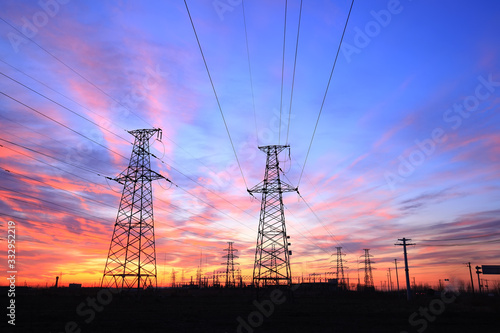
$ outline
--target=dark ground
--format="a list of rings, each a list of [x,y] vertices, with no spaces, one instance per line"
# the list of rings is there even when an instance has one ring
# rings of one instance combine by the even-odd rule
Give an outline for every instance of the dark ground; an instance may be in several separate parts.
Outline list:
[[[164,290],[156,293],[128,294],[113,294],[108,290],[86,288],[78,290],[58,289],[42,289],[16,290],[16,326],[7,325],[7,290],[0,290],[4,312],[0,332],[195,332],[380,332],[500,332],[500,296],[481,296],[445,294],[446,298],[434,293],[417,295],[415,301],[407,302],[404,295],[381,293],[334,292],[327,290],[311,290],[299,289],[292,293],[276,291],[270,296],[271,289],[261,294],[257,300],[255,290],[204,289],[200,290],[190,289]]]

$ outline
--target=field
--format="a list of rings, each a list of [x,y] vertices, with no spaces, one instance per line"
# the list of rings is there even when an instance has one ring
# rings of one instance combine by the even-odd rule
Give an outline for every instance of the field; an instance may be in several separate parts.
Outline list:
[[[406,301],[404,294],[384,293],[336,292],[325,289],[299,289],[293,292],[275,289],[262,290],[258,295],[252,289],[168,289],[152,292],[114,294],[108,289],[83,288],[75,290],[61,289],[21,289],[16,292],[16,321],[15,329],[4,320],[0,327],[6,327],[2,332],[191,332],[391,332],[499,332],[500,314],[500,296],[494,296],[445,293],[430,293],[418,295],[412,302]],[[7,303],[6,290],[2,290],[2,305]]]

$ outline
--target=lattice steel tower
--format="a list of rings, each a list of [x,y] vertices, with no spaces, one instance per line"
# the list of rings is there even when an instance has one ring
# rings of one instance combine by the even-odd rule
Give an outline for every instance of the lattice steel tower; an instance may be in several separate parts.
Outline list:
[[[227,253],[227,254],[222,257],[227,259],[226,263],[222,263],[222,264],[226,264],[226,275],[225,286],[228,287],[235,287],[236,285],[235,272],[235,268],[234,266],[239,264],[234,262],[234,259],[239,257],[234,255],[234,252],[239,251],[233,247],[234,242],[228,242],[228,248],[223,250],[228,252]]]
[[[336,263],[337,263],[336,277],[339,284],[345,285],[344,271],[344,267],[343,262],[345,261],[342,257],[346,255],[341,251],[342,249],[342,247],[336,247],[337,251]]]
[[[129,131],[135,138],[132,152],[128,168],[117,177],[113,179],[124,186],[115,225],[102,280],[101,287],[136,288],[157,287],[157,276],[153,208],[152,180],[167,179],[150,168],[149,140],[155,134],[161,140],[161,129],[141,129]]]
[[[286,232],[284,209],[282,194],[285,192],[293,192],[298,190],[280,179],[280,172],[282,172],[279,166],[278,154],[290,145],[271,145],[258,148],[267,154],[265,175],[263,181],[248,191],[250,194],[255,193],[262,193],[261,208],[256,248],[255,259],[253,274],[253,283],[255,286],[270,285],[291,284],[291,274],[289,257],[291,253],[288,248],[290,244]]]
[[[365,287],[374,287],[371,264],[372,262],[369,257],[373,257],[369,254],[369,249],[364,249],[365,252],[363,258],[364,256],[365,262],[365,266],[364,268],[365,272],[364,283]]]

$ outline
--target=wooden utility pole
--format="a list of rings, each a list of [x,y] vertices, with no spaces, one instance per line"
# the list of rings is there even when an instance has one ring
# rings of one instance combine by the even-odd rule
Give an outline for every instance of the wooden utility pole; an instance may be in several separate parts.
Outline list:
[[[394,244],[403,246],[404,250],[405,272],[406,274],[407,294],[407,299],[409,302],[412,298],[410,283],[409,272],[406,246],[409,245],[416,245],[413,243],[406,243],[412,240],[410,239],[403,238],[397,240],[403,242],[401,243]]]
[[[397,259],[394,259],[395,263],[396,274],[397,284],[397,291],[399,291],[399,281],[398,274],[397,263]]]
[[[471,284],[471,288],[473,295],[475,294],[473,282],[473,278],[471,268],[471,263],[469,262],[464,264],[467,266],[468,266],[470,274]]]

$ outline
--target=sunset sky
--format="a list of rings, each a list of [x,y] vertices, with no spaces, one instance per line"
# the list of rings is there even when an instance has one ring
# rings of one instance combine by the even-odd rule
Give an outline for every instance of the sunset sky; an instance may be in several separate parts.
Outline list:
[[[128,130],[153,127],[163,129],[163,142],[151,140],[152,168],[179,186],[156,180],[153,185],[157,260],[159,285],[170,283],[172,269],[187,280],[196,274],[201,255],[205,274],[223,270],[223,255],[228,241],[233,241],[244,277],[252,274],[261,197],[251,198],[246,191],[263,180],[266,156],[257,146],[290,143],[291,153],[281,153],[281,166],[290,184],[297,186],[305,202],[295,193],[284,194],[287,231],[292,243],[291,269],[294,276],[335,271],[335,247],[342,246],[351,283],[357,279],[358,261],[367,247],[372,255],[376,288],[387,279],[387,269],[398,259],[400,285],[403,280],[403,248],[395,245],[399,237],[411,238],[416,245],[408,248],[411,277],[418,283],[437,284],[439,279],[470,281],[465,261],[477,265],[500,265],[500,43],[499,1],[355,1],[302,177],[299,181],[351,3],[347,0],[307,0],[303,2],[292,103],[291,94],[300,0],[288,0],[283,90],[281,94],[285,0],[245,0],[244,5],[248,42],[247,50],[242,1],[188,0],[188,4],[244,177],[242,178],[183,0],[149,1],[5,0],[0,6],[0,223],[4,245],[8,220],[17,222],[18,284],[51,286],[62,272],[62,286],[70,283],[97,284],[102,276],[123,186],[104,177],[115,177],[128,166],[133,139]],[[500,276],[485,276],[491,287]]]

